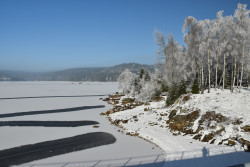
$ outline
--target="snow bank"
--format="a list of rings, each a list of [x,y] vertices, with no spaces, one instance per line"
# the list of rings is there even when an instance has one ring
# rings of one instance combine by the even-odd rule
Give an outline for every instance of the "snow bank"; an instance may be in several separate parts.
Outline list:
[[[177,131],[171,131],[167,122],[169,119],[169,115],[171,111],[176,110],[176,114],[183,115],[196,110],[200,110],[200,117],[194,122],[193,127],[195,130],[199,126],[198,122],[202,115],[209,111],[214,111],[228,118],[223,124],[225,127],[225,131],[218,137],[218,141],[222,139],[234,136],[244,137],[245,139],[249,139],[249,132],[242,132],[240,127],[247,125],[249,125],[250,117],[249,110],[250,112],[250,91],[245,89],[240,92],[230,93],[227,89],[223,92],[220,90],[216,91],[212,90],[210,94],[206,93],[203,95],[191,95],[189,100],[184,102],[180,100],[172,106],[168,108],[165,107],[165,101],[156,102],[152,102],[148,105],[143,105],[135,108],[113,113],[109,115],[111,121],[124,120],[118,122],[118,125],[123,127],[124,133],[131,134],[135,134],[158,145],[164,151],[166,160],[165,165],[170,166],[195,166],[229,166],[250,161],[248,153],[244,152],[243,148],[238,144],[232,147],[224,145],[209,144],[206,142],[202,142],[192,139],[195,134],[186,135]],[[229,124],[236,120],[241,119],[242,123],[238,125]],[[204,136],[210,132],[208,127],[202,131]]]

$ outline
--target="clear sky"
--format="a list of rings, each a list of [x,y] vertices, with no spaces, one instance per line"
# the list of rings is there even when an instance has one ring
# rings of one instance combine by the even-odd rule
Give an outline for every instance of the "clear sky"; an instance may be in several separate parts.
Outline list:
[[[215,19],[217,11],[224,10],[224,15],[232,15],[237,7],[237,3],[241,3],[248,4],[249,9],[250,0],[0,0],[0,69],[9,70],[34,71],[49,71],[80,67],[100,67],[111,66],[123,63],[134,62],[146,64],[152,64],[156,63],[156,57],[157,47],[154,41],[153,32],[155,28],[167,34],[173,34],[175,39],[183,46],[183,38],[182,27],[184,20],[187,16],[194,16],[197,20],[206,19]]]

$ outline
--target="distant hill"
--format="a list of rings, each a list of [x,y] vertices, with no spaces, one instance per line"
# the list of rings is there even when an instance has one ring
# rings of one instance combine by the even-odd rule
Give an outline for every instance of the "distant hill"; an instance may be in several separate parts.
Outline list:
[[[52,72],[42,73],[16,72],[18,71],[8,71],[0,70],[0,81],[116,81],[119,75],[126,69],[128,69],[135,73],[139,73],[140,70],[143,69],[151,71],[151,72],[155,70],[153,65],[146,65],[134,63],[125,63],[127,64],[122,64],[111,67],[104,67],[82,68],[76,68],[65,70]]]

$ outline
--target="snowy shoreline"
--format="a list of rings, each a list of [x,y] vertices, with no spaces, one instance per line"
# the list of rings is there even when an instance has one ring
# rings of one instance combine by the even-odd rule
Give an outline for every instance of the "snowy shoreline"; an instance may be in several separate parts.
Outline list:
[[[141,137],[159,146],[164,152],[166,160],[164,165],[171,166],[177,166],[187,161],[191,163],[199,161],[207,161],[207,164],[200,164],[200,166],[230,166],[248,162],[250,161],[249,157],[249,153],[245,152],[241,145],[235,142],[235,146],[227,146],[228,136],[230,140],[235,136],[241,136],[249,140],[249,132],[240,132],[241,127],[248,125],[250,120],[248,112],[250,107],[246,100],[250,99],[250,94],[248,90],[246,90],[241,93],[234,93],[234,96],[230,93],[214,92],[210,94],[200,95],[192,95],[193,100],[184,103],[180,99],[180,102],[166,109],[165,100],[158,102],[150,102],[149,104],[137,106],[132,99],[131,103],[124,104],[131,97],[125,96],[117,97],[112,100],[112,97],[109,102],[116,106],[102,115],[107,115],[112,123],[122,128],[122,132],[128,135]],[[194,135],[170,130],[167,121],[169,121],[169,115],[171,111],[176,110],[176,115],[181,117],[185,112],[182,111],[189,109],[191,114],[196,105],[198,105],[202,111],[200,111],[198,119],[192,128],[199,125],[197,123],[210,107],[216,106],[217,108],[216,113],[220,113],[230,118],[220,124],[225,126],[225,128],[217,137],[213,142],[218,143],[223,140],[224,145],[209,144],[209,142],[202,142],[193,139]],[[245,118],[240,119],[243,123],[228,126],[228,123],[235,121],[238,115]],[[208,129],[205,129],[200,131],[202,139],[212,131]],[[237,104],[240,106],[231,108],[225,107],[229,104]],[[222,104],[217,104],[219,101],[228,103]],[[235,129],[237,127],[239,131],[233,131],[230,129]],[[207,152],[209,156],[203,156]],[[213,160],[221,158],[221,161]],[[225,159],[231,157],[230,161]],[[216,121],[212,123],[216,126]],[[213,100],[217,98],[217,101]],[[231,114],[230,112],[236,112]],[[209,97],[210,99],[206,101]]]

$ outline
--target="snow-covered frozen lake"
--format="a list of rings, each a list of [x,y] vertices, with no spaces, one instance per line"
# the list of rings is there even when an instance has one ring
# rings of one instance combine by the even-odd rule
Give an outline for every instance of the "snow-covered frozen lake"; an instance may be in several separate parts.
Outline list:
[[[118,83],[84,82],[80,84],[76,82],[0,82],[0,114],[14,113],[36,111],[41,111],[63,109],[90,106],[96,106],[103,105],[106,107],[87,109],[69,112],[65,112],[42,114],[0,118],[0,121],[87,121],[94,121],[99,122],[99,128],[93,128],[94,125],[74,127],[30,127],[6,126],[0,127],[1,140],[0,145],[0,150],[11,148],[23,145],[31,144],[84,134],[91,132],[104,132],[112,134],[116,139],[116,143],[83,150],[39,160],[18,166],[66,166],[104,166],[125,166],[149,164],[153,166],[161,166],[164,159],[162,152],[159,148],[148,142],[138,138],[125,135],[118,132],[119,128],[111,125],[106,117],[98,115],[112,107],[99,99],[105,95],[116,92],[118,88]]]

